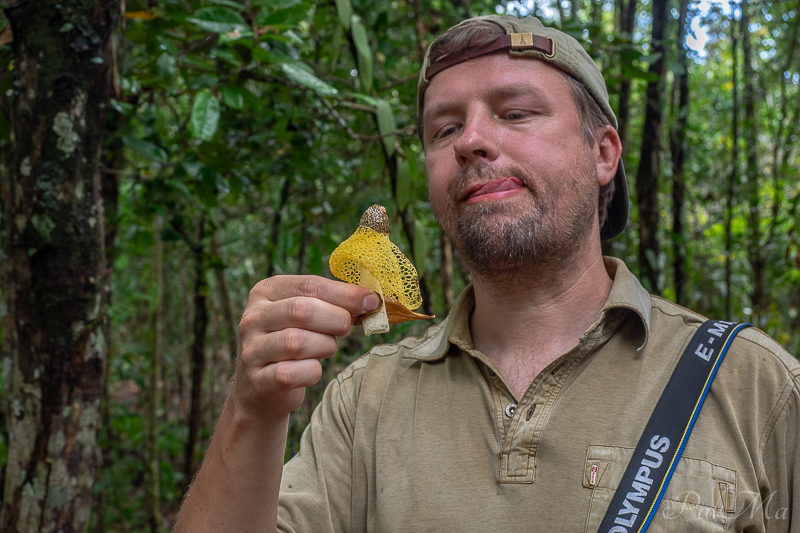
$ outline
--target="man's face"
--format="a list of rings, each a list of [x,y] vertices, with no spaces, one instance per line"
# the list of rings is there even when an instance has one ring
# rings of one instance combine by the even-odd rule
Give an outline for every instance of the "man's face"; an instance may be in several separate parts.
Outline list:
[[[512,274],[546,261],[567,257],[579,250],[597,227],[598,178],[595,148],[586,145],[581,137],[581,125],[569,88],[557,69],[541,61],[495,54],[448,68],[434,77],[425,93],[423,118],[425,155],[431,205],[440,223],[472,268],[483,274]]]

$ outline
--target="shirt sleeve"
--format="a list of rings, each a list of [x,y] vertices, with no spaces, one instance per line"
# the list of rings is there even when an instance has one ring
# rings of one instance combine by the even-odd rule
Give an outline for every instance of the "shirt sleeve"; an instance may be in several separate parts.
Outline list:
[[[352,472],[352,426],[348,402],[339,379],[334,379],[328,384],[321,403],[315,408],[309,424],[304,431],[301,440],[299,453],[284,465],[281,484],[278,511],[278,529],[286,533],[302,533],[306,532],[327,533],[350,531]]]
[[[776,407],[775,423],[766,435],[762,456],[765,477],[761,483],[761,500],[757,510],[761,515],[767,533],[800,533],[800,370],[795,370],[786,388],[782,400]]]

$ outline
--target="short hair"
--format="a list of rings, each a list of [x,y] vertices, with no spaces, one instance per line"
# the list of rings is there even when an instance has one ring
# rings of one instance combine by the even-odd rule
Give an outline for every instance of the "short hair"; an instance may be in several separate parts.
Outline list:
[[[504,29],[496,23],[485,20],[478,20],[467,22],[450,29],[436,39],[431,46],[430,59],[431,64],[445,56],[456,54],[467,48],[486,45],[506,34]],[[586,146],[593,146],[595,142],[595,133],[598,129],[612,124],[588,90],[585,85],[568,73],[559,68],[560,73],[568,86],[581,124],[581,136]],[[598,203],[599,224],[601,228],[607,217],[608,206],[613,196],[615,188],[615,183],[613,179],[608,183],[600,188]],[[419,123],[418,128],[421,139],[423,134],[423,124]],[[417,114],[422,117],[422,112]],[[424,97],[422,101],[424,107]]]

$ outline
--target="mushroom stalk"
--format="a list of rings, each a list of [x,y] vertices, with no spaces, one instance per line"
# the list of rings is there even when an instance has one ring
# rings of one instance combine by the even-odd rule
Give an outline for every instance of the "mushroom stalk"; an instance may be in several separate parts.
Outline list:
[[[372,275],[369,270],[362,266],[360,272],[360,285],[374,291],[380,295],[381,301],[381,307],[376,311],[363,319],[364,335],[369,335],[377,333],[385,333],[390,330],[390,326],[383,294],[379,280]]]

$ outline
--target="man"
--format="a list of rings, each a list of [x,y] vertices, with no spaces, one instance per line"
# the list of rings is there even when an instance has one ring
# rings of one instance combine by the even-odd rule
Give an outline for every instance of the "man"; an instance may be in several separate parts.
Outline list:
[[[699,315],[647,294],[621,261],[601,258],[601,239],[618,235],[627,221],[627,192],[615,119],[600,72],[576,41],[536,20],[493,16],[468,20],[431,44],[420,76],[418,114],[433,212],[468,262],[474,284],[461,295],[447,319],[420,337],[374,348],[331,382],[303,437],[300,453],[282,469],[289,412],[301,405],[303,391],[321,377],[320,359],[336,353],[336,337],[348,334],[353,316],[378,308],[376,295],[362,288],[316,277],[278,277],[260,282],[252,291],[240,325],[240,354],[233,386],[202,468],[184,504],[177,531],[394,532],[421,531],[597,531],[647,421],[686,344],[703,321]],[[723,363],[649,531],[800,531],[797,500],[800,496],[800,365],[777,344],[753,328],[739,334]]]

